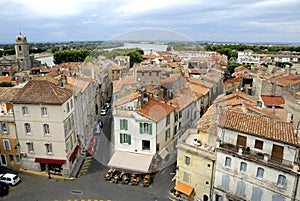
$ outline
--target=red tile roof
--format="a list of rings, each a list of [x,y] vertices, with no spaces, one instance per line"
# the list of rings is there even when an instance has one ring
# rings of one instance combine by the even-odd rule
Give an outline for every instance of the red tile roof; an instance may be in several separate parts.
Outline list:
[[[278,81],[278,85],[283,86],[288,86],[289,84],[293,85],[298,84],[300,84],[300,75],[290,74],[292,75],[286,76],[282,76],[277,78],[276,80]]]
[[[300,147],[300,140],[297,135],[294,131],[296,127],[295,128],[295,124],[280,121],[272,120],[263,117],[231,111],[223,111],[220,117],[219,126],[228,129],[236,131],[243,133],[252,135],[281,142],[295,145]]]
[[[42,80],[32,80],[28,82],[16,96],[13,100],[14,103],[25,103],[40,104],[38,103],[47,104],[61,104],[68,100],[72,95],[72,91],[68,89],[59,87],[55,84],[48,81]]]
[[[150,98],[148,100],[148,104],[142,104],[142,108],[135,111],[142,115],[155,121],[159,121],[160,120],[164,117],[171,113],[171,112],[175,110],[176,109],[167,105],[167,104],[157,100]]]
[[[20,92],[21,88],[5,87],[0,87],[0,101],[10,101]]]
[[[235,77],[235,78],[228,80],[227,79],[224,83],[224,85],[230,84],[236,82],[241,82],[239,81],[243,78],[241,77]]]
[[[162,80],[161,79],[161,84],[164,84],[173,82],[179,79],[181,75],[179,74],[171,74],[170,77],[166,78]]]
[[[281,96],[275,96],[261,95],[261,98],[265,105],[269,107],[274,106],[272,105],[277,106],[283,107],[283,106],[285,103],[285,101],[283,97]]]
[[[12,82],[13,80],[13,76],[0,76],[0,82]]]

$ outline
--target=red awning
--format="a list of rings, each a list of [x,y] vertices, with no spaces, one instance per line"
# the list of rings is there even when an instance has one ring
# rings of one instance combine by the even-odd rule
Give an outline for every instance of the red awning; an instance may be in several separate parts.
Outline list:
[[[67,161],[65,160],[53,159],[39,158],[35,158],[35,162],[45,164],[63,164]]]
[[[74,160],[78,151],[80,147],[77,145],[74,150],[72,154],[70,155],[69,160],[70,161]]]

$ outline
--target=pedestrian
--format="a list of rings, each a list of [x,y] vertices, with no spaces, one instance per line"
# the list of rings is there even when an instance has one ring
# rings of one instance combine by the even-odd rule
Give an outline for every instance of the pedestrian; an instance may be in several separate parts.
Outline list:
[[[48,172],[48,179],[51,179],[50,170]]]

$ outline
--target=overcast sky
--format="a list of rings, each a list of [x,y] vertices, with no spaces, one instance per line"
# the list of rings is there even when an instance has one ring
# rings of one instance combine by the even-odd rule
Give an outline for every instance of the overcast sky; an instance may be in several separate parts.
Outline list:
[[[127,39],[146,40],[153,39],[158,40],[175,39],[181,39],[193,41],[264,42],[300,42],[300,0],[216,0],[210,1],[204,0],[108,0],[12,0],[0,0],[0,43],[13,43],[20,29],[23,35],[27,36],[28,42],[82,41],[89,41],[102,40],[107,41],[117,39]]]

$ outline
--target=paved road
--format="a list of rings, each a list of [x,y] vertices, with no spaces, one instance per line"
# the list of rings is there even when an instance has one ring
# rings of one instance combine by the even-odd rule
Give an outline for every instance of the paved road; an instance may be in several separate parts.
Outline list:
[[[168,191],[172,186],[171,180],[173,176],[170,173],[174,167],[173,165],[154,175],[154,182],[148,187],[143,187],[141,184],[136,186],[121,184],[115,184],[105,180],[104,175],[107,170],[108,169],[96,160],[92,160],[90,167],[86,175],[81,176],[73,181],[69,181],[57,179],[48,179],[48,177],[39,176],[25,173],[18,173],[22,180],[17,186],[13,187],[8,196],[0,198],[0,200],[7,201],[76,201],[97,201],[103,200],[120,201],[168,201]]]
[[[111,112],[106,116],[100,117],[104,124],[103,133],[98,136],[98,141],[97,150],[90,162],[89,161],[87,172],[73,181],[69,181],[57,179],[48,179],[48,177],[39,176],[25,173],[19,173],[19,175],[22,179],[22,182],[16,186],[11,188],[10,195],[0,198],[0,200],[7,201],[87,201],[138,201],[168,201],[168,192],[172,185],[171,180],[173,176],[169,173],[174,169],[175,164],[168,167],[157,173],[154,177],[153,183],[148,187],[143,187],[141,184],[137,186],[122,184],[115,184],[105,180],[104,176],[109,167],[106,167],[112,153],[113,147],[110,141],[111,121]]]

